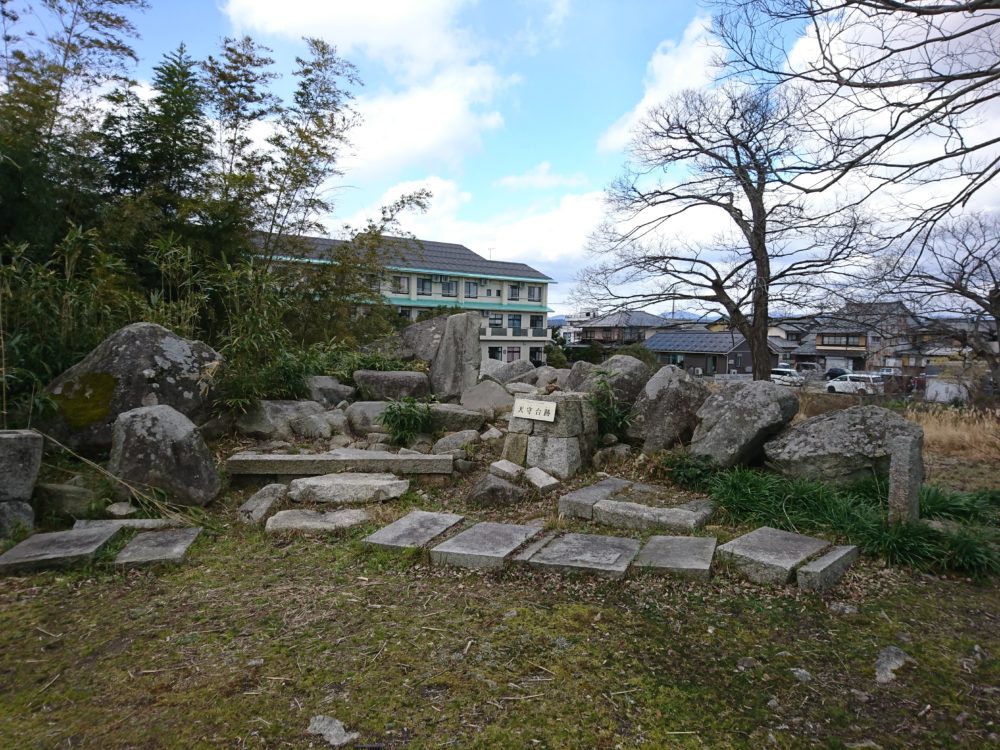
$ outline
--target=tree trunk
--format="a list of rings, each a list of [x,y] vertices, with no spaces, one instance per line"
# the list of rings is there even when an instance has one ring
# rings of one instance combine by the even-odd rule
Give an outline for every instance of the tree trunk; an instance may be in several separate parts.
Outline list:
[[[764,314],[760,316],[759,311],[755,311],[754,317],[750,323],[747,339],[751,355],[753,376],[753,380],[770,380],[771,365],[767,334],[768,330],[768,320],[765,306]]]

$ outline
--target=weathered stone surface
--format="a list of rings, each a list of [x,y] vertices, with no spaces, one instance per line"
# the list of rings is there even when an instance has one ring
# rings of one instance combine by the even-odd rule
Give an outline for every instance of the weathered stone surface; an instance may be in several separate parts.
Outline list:
[[[642,451],[648,455],[677,444],[689,442],[698,423],[697,413],[708,397],[709,391],[704,382],[692,377],[678,367],[668,365],[656,372],[646,383],[631,412],[631,421],[626,433],[629,439],[642,444]]]
[[[319,735],[331,746],[335,748],[348,745],[356,741],[359,737],[358,732],[348,732],[343,723],[334,718],[323,715],[318,715],[311,718],[307,729],[307,733]]]
[[[531,397],[537,394],[538,392],[535,386],[521,382],[512,382],[506,384],[504,387],[507,392],[516,398],[516,397],[521,396]]]
[[[311,400],[325,406],[335,406],[346,400],[350,400],[355,397],[356,391],[354,387],[342,384],[337,378],[330,376],[310,376],[305,378],[304,382]]]
[[[105,513],[113,518],[125,518],[133,516],[137,513],[138,509],[131,503],[127,501],[120,501],[109,504],[105,508]]]
[[[321,439],[330,438],[333,433],[330,423],[327,419],[325,413],[299,416],[292,419],[288,423],[291,430],[295,436],[307,439]]]
[[[633,483],[627,480],[613,477],[609,477],[589,486],[578,489],[561,497],[558,502],[558,511],[560,515],[589,519],[593,519],[593,508],[596,503],[605,499],[610,499],[619,492],[630,487]]]
[[[475,429],[471,429],[452,433],[443,437],[434,443],[431,454],[446,454],[463,453],[466,446],[477,444],[480,440],[479,434]]]
[[[19,530],[30,531],[34,528],[34,510],[29,503],[22,501],[2,501],[0,505],[0,538],[10,537]]]
[[[506,558],[518,548],[541,531],[538,527],[503,523],[483,522],[469,528],[430,550],[431,563],[481,569],[494,569],[502,567]]]
[[[95,498],[94,492],[88,488],[74,485],[55,483],[38,483],[35,489],[35,498],[41,509],[42,514],[51,514],[76,518],[86,515],[90,510]]]
[[[516,481],[525,471],[524,467],[504,459],[501,459],[490,464],[489,473],[502,479],[509,481]]]
[[[310,476],[344,471],[369,472],[389,472],[397,474],[451,474],[453,457],[449,455],[402,455],[379,451],[369,451],[351,448],[341,448],[326,453],[308,454],[275,454],[237,453],[227,461],[227,471],[232,475]]]
[[[602,499],[592,506],[592,518],[596,523],[634,529],[643,529],[660,528],[680,532],[695,531],[703,526],[710,514],[703,512],[697,512],[678,507],[658,507],[610,499]]]
[[[636,567],[693,580],[708,581],[711,575],[711,566],[717,542],[716,538],[681,536],[652,536],[646,543],[632,564]]]
[[[596,366],[581,362],[575,363],[568,380],[568,389],[574,391],[592,393],[598,391],[598,383],[602,377],[606,380],[619,400],[627,407],[631,407],[636,401],[652,374],[650,368],[639,359],[626,355],[616,355]]]
[[[321,512],[305,509],[282,510],[276,513],[267,520],[265,527],[266,533],[301,531],[335,532],[365,523],[370,519],[368,512],[363,509],[357,509],[353,508],[327,512]]]
[[[496,415],[510,410],[514,402],[514,397],[501,385],[491,380],[484,380],[476,385],[463,391],[460,402],[463,407],[483,414],[486,418],[493,419]]]
[[[285,498],[288,488],[286,484],[274,483],[267,485],[259,490],[237,509],[237,518],[240,522],[250,524],[259,524],[270,512],[274,505],[281,502]]]
[[[47,388],[59,407],[58,413],[46,431],[74,449],[105,451],[111,446],[113,424],[121,413],[143,406],[169,405],[196,423],[204,422],[208,418],[213,397],[209,389],[212,375],[221,363],[221,355],[202,342],[183,339],[161,326],[150,323],[134,323],[113,333],[78,363],[56,378]]]
[[[463,520],[463,516],[449,513],[439,513],[415,510],[364,539],[365,543],[386,548],[405,548],[422,547]]]
[[[556,393],[533,396],[531,400],[554,404],[556,419],[552,422],[532,420],[511,415],[509,428],[511,432],[538,436],[561,437],[584,437],[587,443],[597,446],[597,425],[595,409],[584,394],[555,392]]]
[[[407,371],[385,371],[359,370],[354,372],[352,376],[364,398],[372,401],[376,401],[409,397],[421,398],[430,394],[430,383],[427,375],[423,372]]]
[[[534,378],[531,382],[539,389],[543,389],[550,385],[555,384],[558,378],[558,371],[554,368],[548,365],[544,365],[537,368],[534,373]]]
[[[41,464],[45,440],[41,434],[33,430],[0,430],[0,502],[19,501],[27,501],[31,499]]]
[[[880,684],[887,684],[892,682],[896,679],[895,672],[908,663],[915,663],[915,660],[899,648],[895,646],[889,646],[880,650],[875,663],[876,682]]]
[[[914,522],[920,519],[920,491],[924,477],[922,456],[923,442],[923,433],[921,428],[920,434],[902,435],[893,437],[887,441],[890,457],[889,496],[888,500],[889,510],[889,520],[893,522]]]
[[[180,563],[186,555],[188,549],[201,532],[202,528],[182,528],[140,533],[136,535],[116,557],[115,565],[125,567],[135,567],[145,565],[167,563]]]
[[[241,435],[261,440],[290,440],[294,436],[290,422],[300,417],[323,414],[323,408],[320,404],[309,400],[296,401],[292,400],[276,401],[263,400],[236,419],[236,430]]]
[[[358,401],[348,406],[345,413],[351,432],[360,436],[384,431],[380,420],[383,413],[389,404],[385,401]]]
[[[334,409],[323,412],[322,416],[329,425],[333,435],[345,435],[350,433],[350,426],[345,412],[339,409]]]
[[[717,554],[720,560],[725,559],[739,572],[752,581],[759,583],[785,584],[791,581],[796,570],[808,559],[829,547],[829,543],[823,540],[767,527],[762,527],[717,548]]]
[[[477,313],[465,313],[449,316],[440,343],[431,363],[430,379],[433,392],[442,400],[458,399],[463,391],[475,385],[478,379],[481,359],[481,353],[479,339],[480,334],[481,316]]]
[[[495,372],[499,369],[504,366],[504,361],[490,358],[481,359],[480,372],[480,382],[488,376]]]
[[[432,404],[431,409],[435,426],[439,429],[446,432],[453,432],[463,430],[479,430],[485,422],[485,416],[482,412],[466,408],[457,404]]]
[[[216,497],[221,487],[221,481],[208,448],[192,422],[170,406],[160,405],[135,409],[121,413],[115,423],[108,471],[121,480],[139,488],[151,488],[165,492],[172,501],[182,505],[205,506]],[[130,491],[124,484],[115,489],[122,496],[127,496]]]
[[[572,370],[568,368],[556,368],[555,375],[556,378],[555,383],[557,387],[563,390],[573,390],[568,387],[568,382],[571,376]]]
[[[520,551],[510,558],[512,563],[526,565],[534,555],[559,535],[559,532],[553,531],[549,531],[540,534],[531,541]],[[541,531],[543,525],[535,525]]]
[[[743,464],[753,464],[762,459],[764,443],[787,425],[799,410],[798,397],[788,388],[766,381],[752,381],[729,386],[710,396],[698,411],[699,423],[693,435],[690,450],[692,455],[703,456],[717,466],[725,468]]]
[[[529,561],[530,565],[538,568],[570,572],[576,571],[585,572],[612,578],[623,578],[632,560],[639,551],[640,543],[636,539],[583,534],[567,534],[555,539],[532,556]]]
[[[529,374],[534,374],[536,367],[527,359],[520,359],[511,362],[503,363],[500,367],[495,369],[490,373],[485,375],[486,378],[502,385],[515,381]]]
[[[508,433],[505,439],[504,445],[502,453],[502,458],[511,462],[523,465],[526,460],[528,435],[513,433]]]
[[[537,467],[531,467],[524,472],[524,476],[528,483],[541,494],[546,494],[558,488],[562,484],[559,480]]]
[[[898,438],[916,441],[913,447],[917,452],[916,456],[908,460],[910,467],[906,472],[923,472],[919,454],[923,433],[920,426],[891,411],[877,406],[865,405],[826,413],[803,421],[784,432],[765,446],[767,461],[785,476],[810,478],[835,484],[848,484],[876,475],[887,475],[890,470],[891,457],[890,442]]]
[[[409,480],[401,479],[392,474],[384,473],[361,473],[345,472],[312,477],[307,477],[293,480],[288,486],[287,495],[290,500],[300,502],[334,503],[343,505],[379,502],[398,498],[409,489]]]
[[[185,526],[181,520],[172,519],[127,518],[129,519],[110,519],[96,520],[84,519],[76,520],[73,527],[74,530],[85,529],[99,529],[118,530],[124,528],[144,530],[171,528]]]
[[[631,451],[628,445],[619,443],[599,450],[592,456],[592,463],[595,469],[600,470],[605,470],[623,463],[627,461],[631,458]]]
[[[526,493],[524,489],[506,480],[492,474],[487,474],[471,490],[467,498],[467,502],[473,505],[484,507],[513,505],[523,499]]]
[[[480,437],[483,442],[489,442],[502,441],[504,438],[504,433],[496,427],[489,427],[489,429],[482,433]]]
[[[100,527],[102,528],[87,528],[48,533],[36,534],[23,541],[0,556],[0,572],[26,571],[45,568],[66,567],[90,561],[118,532],[119,528]]]
[[[796,578],[799,588],[809,591],[823,592],[836,585],[860,554],[857,546],[836,546],[822,556],[798,568]]]
[[[532,435],[527,439],[526,465],[541,468],[548,473],[558,478],[565,480],[576,474],[583,466],[583,458],[580,447],[580,439],[576,437],[548,437]]]
[[[449,316],[442,315],[428,320],[412,324],[401,331],[399,335],[400,343],[398,354],[403,359],[417,359],[429,362],[433,361],[444,336]]]

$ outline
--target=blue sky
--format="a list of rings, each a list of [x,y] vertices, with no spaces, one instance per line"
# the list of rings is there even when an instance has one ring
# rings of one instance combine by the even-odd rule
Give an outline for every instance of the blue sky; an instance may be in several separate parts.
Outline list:
[[[630,122],[648,105],[684,87],[702,85],[709,80],[711,52],[705,31],[708,12],[695,2],[528,0],[501,2],[461,0],[382,0],[367,3],[327,0],[152,0],[152,8],[135,19],[142,37],[137,46],[141,61],[135,77],[146,81],[159,56],[183,41],[196,58],[214,53],[222,36],[247,33],[273,49],[279,70],[289,70],[306,34],[325,38],[358,67],[365,86],[355,92],[364,124],[352,133],[352,153],[343,161],[347,173],[335,188],[336,211],[327,222],[331,230],[346,222],[359,223],[380,205],[410,189],[426,185],[436,194],[428,214],[407,218],[406,228],[423,238],[460,243],[495,259],[524,261],[556,278],[552,307],[564,313],[576,273],[586,264],[585,239],[602,215],[602,189],[622,170]]]

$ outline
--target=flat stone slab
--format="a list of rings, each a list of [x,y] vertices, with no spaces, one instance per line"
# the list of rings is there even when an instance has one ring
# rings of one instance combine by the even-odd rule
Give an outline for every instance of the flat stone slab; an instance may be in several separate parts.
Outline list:
[[[372,545],[394,549],[423,547],[435,538],[462,521],[464,517],[456,514],[431,512],[415,510],[403,517],[367,537],[364,542]]]
[[[554,490],[560,486],[561,481],[550,475],[538,467],[530,467],[524,473],[525,479],[541,494],[546,494]]]
[[[558,503],[558,512],[562,515],[588,519],[592,519],[592,510],[594,505],[601,500],[609,499],[618,492],[631,486],[633,483],[627,480],[615,478],[607,478],[597,483],[571,492],[561,497]]]
[[[118,530],[124,528],[147,530],[182,527],[186,525],[183,521],[172,519],[160,519],[131,518],[127,519],[81,519],[74,522],[73,530],[86,529],[111,529]]]
[[[559,533],[555,531],[550,531],[542,534],[534,539],[512,558],[513,563],[528,564],[531,558],[541,549],[558,536]],[[540,531],[542,526],[538,526]]]
[[[227,470],[230,475],[268,475],[301,477],[344,472],[385,472],[397,474],[451,474],[453,459],[451,455],[416,454],[396,454],[385,451],[375,451],[344,448],[328,452],[313,454],[265,454],[242,452],[234,455],[227,460]]]
[[[833,587],[843,576],[859,555],[859,548],[855,546],[835,546],[825,554],[799,568],[796,573],[797,585],[804,590],[821,592]]]
[[[720,560],[727,560],[743,575],[752,581],[759,583],[786,584],[791,581],[796,569],[807,560],[830,546],[828,541],[767,527],[762,527],[717,548],[717,554]]]
[[[116,557],[114,565],[130,567],[162,563],[181,563],[188,549],[202,531],[200,527],[145,532],[136,535]]]
[[[640,543],[637,539],[583,534],[566,534],[555,539],[532,556],[528,561],[531,566],[551,570],[570,572],[574,571],[585,572],[616,579],[624,577],[630,563],[639,551]]]
[[[281,510],[266,521],[265,529],[267,533],[301,531],[335,532],[367,522],[370,518],[369,514],[364,509],[348,509],[326,512],[321,512],[305,509]]]
[[[541,532],[540,527],[490,522],[481,522],[461,532],[455,536],[430,550],[431,563],[481,569],[494,569],[502,567],[506,558],[527,541]]]
[[[489,473],[500,478],[510,481],[516,481],[525,471],[524,467],[511,461],[505,459],[501,459],[490,464]]]
[[[678,508],[669,508],[644,505],[636,503],[605,499],[595,503],[592,509],[592,520],[597,523],[625,528],[638,529],[661,528],[677,532],[694,531],[703,526],[709,514]]]
[[[345,472],[297,479],[289,483],[287,495],[290,500],[301,502],[335,503],[345,505],[379,502],[398,498],[409,489],[410,482],[388,473],[366,473]]]
[[[285,484],[278,483],[267,485],[256,492],[244,503],[237,509],[237,518],[240,522],[248,524],[258,524],[268,515],[275,504],[281,502],[286,495],[288,488]]]
[[[633,563],[634,567],[694,580],[705,581],[710,579],[712,562],[717,542],[716,538],[681,536],[652,536],[645,544]]]
[[[23,541],[0,556],[0,572],[8,572],[27,571],[46,568],[66,567],[90,561],[119,532],[120,527],[109,527],[74,529],[66,531],[36,534]]]

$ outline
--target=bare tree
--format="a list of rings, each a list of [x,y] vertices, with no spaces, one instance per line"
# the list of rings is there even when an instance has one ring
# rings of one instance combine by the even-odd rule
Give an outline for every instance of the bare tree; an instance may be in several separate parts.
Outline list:
[[[706,92],[686,91],[651,109],[637,127],[626,172],[608,189],[609,219],[592,239],[592,249],[599,260],[581,276],[577,297],[602,306],[634,307],[677,301],[723,310],[749,343],[755,379],[769,379],[770,370],[767,332],[770,309],[800,309],[853,269],[866,248],[863,217],[850,205],[835,205],[832,196],[815,196],[794,188],[799,180],[816,180],[823,164],[801,132],[802,98],[790,90],[779,91],[731,86]],[[709,241],[683,240],[676,231],[688,216],[716,230]]]
[[[790,84],[810,92],[813,116],[807,124],[815,138],[835,140],[839,150],[837,164],[808,189],[823,189],[852,175],[864,174],[868,191],[879,192],[893,185],[934,183],[934,198],[907,207],[905,224],[895,233],[925,241],[934,224],[970,198],[1000,174],[1000,130],[991,125],[1000,110],[1000,0],[717,0],[716,32],[729,53],[723,61],[729,74],[766,86]]]

